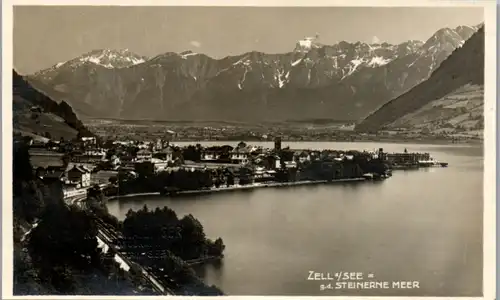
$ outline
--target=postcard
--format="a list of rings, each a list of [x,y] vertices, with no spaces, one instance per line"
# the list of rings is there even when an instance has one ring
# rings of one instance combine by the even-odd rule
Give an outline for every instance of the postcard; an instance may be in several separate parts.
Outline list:
[[[9,1],[3,4],[3,222],[3,294],[6,299],[108,298],[157,296],[386,297],[461,297],[493,299],[495,286],[496,78],[496,9],[494,1],[384,1],[319,1],[307,2],[223,1],[116,1],[51,1]]]

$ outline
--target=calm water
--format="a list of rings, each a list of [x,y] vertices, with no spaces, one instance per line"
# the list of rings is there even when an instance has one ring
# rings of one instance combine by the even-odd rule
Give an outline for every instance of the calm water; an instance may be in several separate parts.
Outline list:
[[[350,295],[377,296],[388,295],[411,296],[482,296],[483,150],[476,146],[447,146],[382,144],[385,151],[428,151],[437,159],[448,162],[450,167],[424,170],[394,172],[393,177],[383,182],[324,186],[295,187],[288,189],[265,189],[248,192],[236,192],[172,199],[156,197],[142,197],[111,202],[108,209],[122,220],[129,209],[140,209],[145,203],[150,207],[171,206],[180,216],[191,213],[201,221],[209,237],[222,237],[226,245],[226,255],[221,267],[207,266],[199,271],[208,283],[217,285],[230,295]],[[307,281],[309,271],[336,273],[340,271],[373,273],[375,277],[370,280],[389,281],[420,281],[420,289],[338,290],[320,290],[320,286],[332,281]],[[382,145],[373,143],[290,143],[291,148],[373,149]]]

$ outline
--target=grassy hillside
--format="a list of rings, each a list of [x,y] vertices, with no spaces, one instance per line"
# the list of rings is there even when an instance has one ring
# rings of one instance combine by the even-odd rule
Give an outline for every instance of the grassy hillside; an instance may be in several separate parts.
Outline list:
[[[394,122],[388,125],[387,128],[407,131],[411,131],[437,135],[454,135],[476,137],[480,138],[483,136],[484,120],[484,86],[480,85],[466,85],[440,99],[432,101],[421,108],[398,119]]]
[[[433,101],[449,97],[456,92],[460,94],[462,88],[468,85],[479,86],[484,86],[484,27],[481,27],[470,39],[466,41],[464,45],[453,52],[428,79],[404,94],[390,101],[377,110],[356,126],[356,131],[369,132],[373,132],[383,129],[388,129],[395,126],[399,126],[403,123],[408,125],[411,114],[421,109]],[[433,114],[439,113],[433,109],[424,109],[419,116],[420,120],[427,119],[421,115],[429,112],[431,120]],[[465,109],[469,109],[466,104]],[[399,118],[402,122],[397,122]],[[475,105],[478,101],[474,101]],[[417,125],[414,121],[413,125]]]
[[[76,137],[78,133],[83,136],[89,136],[93,135],[83,124],[77,117],[70,106],[64,101],[58,103],[36,89],[13,69],[13,125],[14,131],[24,135],[48,137],[57,140],[61,138],[70,139]]]

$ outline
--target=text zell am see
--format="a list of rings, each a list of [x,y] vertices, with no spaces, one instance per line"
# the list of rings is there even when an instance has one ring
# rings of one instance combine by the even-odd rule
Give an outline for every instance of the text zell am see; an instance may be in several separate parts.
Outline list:
[[[307,280],[312,281],[322,281],[325,283],[320,286],[321,290],[332,289],[407,289],[420,289],[420,281],[378,281],[373,273],[364,274],[363,272],[320,272],[310,271]]]

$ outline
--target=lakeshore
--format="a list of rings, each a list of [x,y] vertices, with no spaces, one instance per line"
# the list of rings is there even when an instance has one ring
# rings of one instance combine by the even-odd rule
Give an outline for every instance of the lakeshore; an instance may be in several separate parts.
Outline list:
[[[180,191],[175,193],[175,195],[186,195],[205,194],[222,192],[231,191],[239,191],[275,187],[289,187],[293,186],[314,185],[328,184],[343,183],[349,183],[366,181],[366,178],[349,178],[345,179],[339,179],[328,181],[329,180],[307,181],[288,182],[278,183],[274,182],[264,183],[255,183],[248,185],[237,185],[225,187],[221,187],[217,188],[215,187],[207,189],[199,190],[194,190]],[[121,198],[128,198],[144,196],[164,196],[166,195],[159,192],[147,192],[143,193],[134,193],[122,195],[112,196],[108,196],[108,201],[114,200],[118,200]]]

